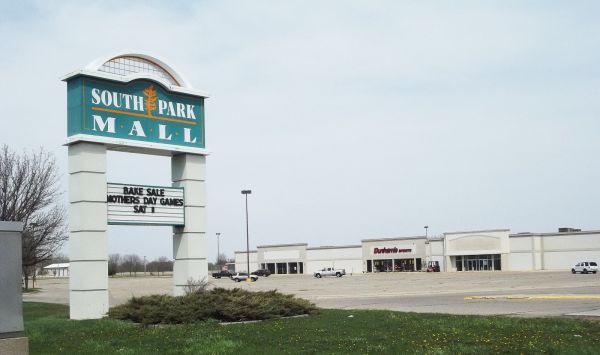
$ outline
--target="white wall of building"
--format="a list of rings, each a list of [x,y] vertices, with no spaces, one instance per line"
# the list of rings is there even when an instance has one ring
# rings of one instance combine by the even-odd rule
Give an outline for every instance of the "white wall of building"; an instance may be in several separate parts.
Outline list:
[[[304,270],[305,274],[311,274],[316,271],[327,267],[331,267],[345,269],[347,274],[354,273],[362,273],[362,246],[356,246],[354,247],[324,248],[307,248],[306,253],[306,266]]]
[[[531,234],[533,233],[510,235],[510,264],[511,270],[518,271],[545,270],[570,270],[575,263],[582,261],[600,261],[600,232],[594,231],[588,232],[574,232]]]
[[[509,229],[493,230],[445,233],[444,238],[426,241],[425,237],[389,238],[363,240],[361,245],[351,246],[309,247],[305,244],[296,244],[259,246],[257,251],[250,251],[250,272],[260,268],[261,263],[290,263],[303,262],[303,274],[311,274],[315,271],[328,267],[343,268],[348,273],[358,273],[367,272],[367,260],[375,261],[385,259],[421,259],[423,268],[427,266],[427,261],[439,261],[441,271],[457,271],[452,262],[460,255],[501,254],[501,271],[570,270],[575,263],[582,261],[593,261],[600,262],[600,231],[549,233],[532,233],[510,234]],[[246,271],[246,252],[235,252],[235,266],[237,271]],[[399,248],[398,252],[375,253],[374,248]]]
[[[247,272],[247,262],[246,251],[242,252],[235,252],[235,272]],[[257,262],[257,251],[250,251],[249,255],[250,269],[250,273],[260,268]]]
[[[546,270],[570,270],[575,263],[582,261],[600,261],[600,233],[596,232],[574,232],[571,233],[541,234],[543,252],[543,268]]]
[[[447,256],[462,255],[500,254],[506,254],[510,252],[509,235],[509,229],[504,230],[474,231],[465,232],[445,233],[445,251]]]
[[[475,255],[488,255],[501,254],[501,270],[508,270],[510,267],[509,254],[510,252],[509,229],[497,229],[495,230],[487,230],[458,232],[444,233],[445,262],[447,263],[446,271],[457,271],[456,266],[453,262],[456,256]]]
[[[597,261],[599,256],[599,252],[585,251],[556,251],[552,252],[544,252],[544,270],[568,270],[579,261]]]
[[[429,240],[426,248],[427,252],[426,261],[438,261],[441,271],[444,271],[444,243],[443,239],[438,239],[436,240]],[[426,264],[423,266],[425,267],[428,265]]]
[[[523,235],[510,236],[510,247],[509,262],[511,271],[522,271],[537,270],[541,269],[541,250],[538,238],[530,235],[527,236]]]
[[[276,262],[283,259],[299,259],[301,254],[300,250],[271,250],[269,251],[264,251],[263,256],[264,262]]]

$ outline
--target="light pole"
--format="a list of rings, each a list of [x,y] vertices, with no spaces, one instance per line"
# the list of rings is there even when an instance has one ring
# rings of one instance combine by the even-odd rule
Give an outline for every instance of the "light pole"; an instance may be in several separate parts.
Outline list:
[[[246,280],[248,283],[251,279],[250,278],[249,255],[249,238],[248,217],[248,195],[252,193],[252,191],[250,190],[242,190],[241,192],[244,196],[245,194],[246,220],[246,224],[247,244],[247,273],[248,275]]]
[[[426,226],[428,225],[424,226],[426,239],[425,238],[425,243],[428,243],[428,237],[427,239],[428,235],[428,226]],[[427,257],[426,259],[427,263],[427,268],[429,265],[429,263],[431,259],[431,257]]]
[[[216,271],[221,271],[219,266],[219,262],[220,250],[219,240],[221,233],[219,232],[216,233],[217,241],[217,257],[216,262],[217,268],[218,270]]]
[[[146,256],[144,256],[144,276],[146,276]]]

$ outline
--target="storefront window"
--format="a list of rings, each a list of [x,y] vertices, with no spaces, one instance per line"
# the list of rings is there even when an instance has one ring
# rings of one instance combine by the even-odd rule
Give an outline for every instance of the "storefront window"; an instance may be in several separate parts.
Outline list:
[[[486,255],[473,255],[455,256],[456,271],[482,271],[501,270],[500,254],[488,254]]]
[[[414,271],[415,269],[414,259],[410,258],[412,259],[395,259],[394,262],[394,271],[400,272],[405,271]]]
[[[297,274],[298,272],[298,268],[297,263],[293,262],[292,263],[288,263],[288,269],[290,274]]]
[[[384,259],[382,260],[374,260],[374,265],[375,271],[380,272],[389,272],[393,271],[393,260],[391,259]]]
[[[261,264],[264,268],[268,270],[273,274],[304,274],[303,266],[303,262],[290,262],[288,263],[267,263]]]
[[[277,274],[287,274],[287,263],[276,263],[277,270]]]
[[[501,270],[501,258],[500,254],[495,254],[494,257],[493,261],[494,265],[494,270]]]

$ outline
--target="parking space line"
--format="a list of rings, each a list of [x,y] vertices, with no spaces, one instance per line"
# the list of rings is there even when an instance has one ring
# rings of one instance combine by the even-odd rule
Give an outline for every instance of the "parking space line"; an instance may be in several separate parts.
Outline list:
[[[464,300],[496,300],[500,299],[513,300],[600,300],[600,295],[498,295],[496,296],[468,296],[464,297]]]

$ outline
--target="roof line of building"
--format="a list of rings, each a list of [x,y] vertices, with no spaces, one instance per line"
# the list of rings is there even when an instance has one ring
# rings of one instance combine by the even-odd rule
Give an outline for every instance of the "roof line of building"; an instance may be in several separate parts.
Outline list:
[[[494,232],[510,232],[510,229],[488,229],[486,230],[476,230],[464,231],[448,232],[442,233],[445,235],[459,234],[472,233]]]
[[[546,232],[544,233],[526,232],[512,234],[509,234],[509,237],[520,237],[541,236],[547,236],[568,235],[580,235],[589,234],[600,233],[600,230],[590,230],[586,231],[580,231],[574,232],[576,231],[564,232]]]
[[[419,236],[399,237],[384,238],[366,239],[362,239],[361,242],[366,242],[381,241],[400,240],[412,240],[419,239],[423,239],[427,238],[423,235],[424,236]]]
[[[307,247],[307,250],[329,249],[348,248],[360,248],[363,246],[361,245],[344,245],[340,246],[327,246],[311,247]]]
[[[307,243],[294,243],[290,244],[284,244],[266,245],[262,245],[256,247],[258,248],[266,248],[279,247],[298,246],[306,246],[309,244]]]
[[[547,236],[570,235],[600,234],[600,230],[589,230],[587,231],[553,232],[540,233],[530,232],[526,232],[509,234],[509,237],[525,237],[538,236],[543,237]],[[353,248],[362,247],[362,245],[323,246],[313,247],[307,247],[309,243],[294,243],[290,244],[283,244],[265,245],[257,246],[257,248],[291,247],[292,246],[306,246],[306,250],[330,249],[343,248]],[[425,239],[425,236],[410,236],[408,237],[395,237],[385,238],[363,239],[360,242],[397,241],[412,240]],[[456,234],[477,233],[494,232],[506,232],[511,230],[509,229],[490,229],[486,230],[478,230],[454,232],[449,232],[443,233],[444,236]],[[430,237],[425,241],[430,241],[443,240],[445,237]],[[233,253],[246,253],[245,249],[244,251],[236,251]],[[250,250],[249,253],[257,253],[257,250]]]

